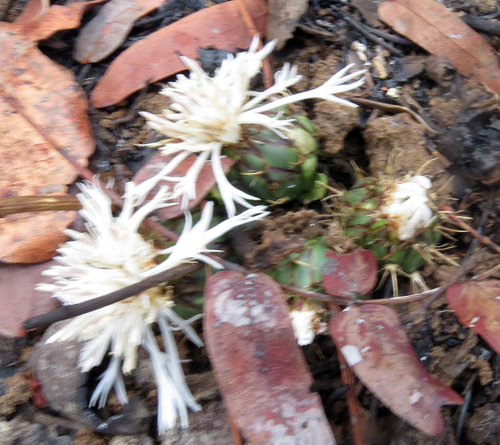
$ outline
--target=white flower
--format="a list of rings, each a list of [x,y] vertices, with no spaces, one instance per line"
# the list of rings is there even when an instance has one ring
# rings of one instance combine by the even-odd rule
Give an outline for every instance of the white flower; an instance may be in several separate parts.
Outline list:
[[[149,213],[168,204],[169,194],[166,188],[161,188],[157,195],[142,207],[138,207],[162,176],[156,176],[139,185],[127,183],[123,209],[117,217],[112,216],[111,201],[98,186],[88,182],[80,185],[81,192],[78,196],[83,208],[80,212],[85,219],[88,233],[81,233],[70,230],[66,233],[73,239],[62,247],[56,260],[59,264],[50,268],[45,274],[54,277],[54,284],[40,284],[37,289],[50,292],[65,304],[74,304],[93,299],[189,261],[200,260],[220,269],[220,264],[204,255],[210,243],[234,227],[267,216],[263,206],[253,208],[210,229],[213,205],[209,202],[204,208],[200,221],[193,227],[191,215],[187,212],[185,228],[177,244],[166,250],[157,249],[138,233],[139,226]],[[50,338],[48,342],[78,339],[86,342],[80,356],[79,365],[84,373],[101,363],[108,350],[112,358],[89,403],[104,406],[110,389],[114,388],[121,403],[127,403],[127,398],[122,376],[136,368],[138,347],[142,345],[150,354],[158,386],[158,428],[160,434],[173,427],[178,416],[182,427],[187,426],[187,407],[195,411],[200,409],[186,385],[172,331],[181,329],[192,342],[199,346],[204,345],[190,324],[195,318],[184,320],[173,311],[172,290],[165,286],[158,286],[108,306],[76,317]],[[159,349],[151,329],[153,322],[159,325],[164,345],[164,353]],[[158,264],[157,257],[169,254],[166,260]]]
[[[410,239],[414,237],[417,231],[426,226],[433,217],[433,213],[431,209],[427,204],[430,200],[427,194],[427,190],[431,188],[431,182],[428,178],[418,175],[407,180],[395,184],[384,196],[384,203],[381,209],[382,215],[388,219],[395,229],[398,237],[402,241]]]
[[[296,308],[290,311],[290,316],[295,335],[299,346],[303,346],[308,345],[312,343],[316,335],[314,327],[314,323],[318,316],[315,310],[303,307],[301,308]]]
[[[271,130],[284,138],[293,121],[280,118],[280,113],[275,117],[267,116],[266,112],[297,101],[314,98],[340,103],[352,107],[357,106],[347,101],[337,98],[336,94],[354,89],[363,84],[364,79],[348,84],[351,80],[360,76],[365,71],[359,71],[345,76],[352,64],[337,73],[324,84],[313,90],[272,100],[274,95],[284,96],[288,88],[301,80],[302,76],[297,74],[297,68],[285,63],[282,70],[276,73],[274,86],[262,92],[249,91],[251,81],[261,69],[263,59],[271,53],[277,41],[270,42],[261,50],[257,51],[259,39],[255,37],[248,51],[239,53],[235,57],[231,55],[224,61],[213,77],[209,77],[195,61],[182,56],[183,62],[190,71],[189,78],[179,74],[176,81],[169,84],[161,93],[172,100],[170,107],[160,117],[143,111],[141,115],[145,117],[152,128],[173,139],[160,148],[165,155],[177,154],[165,168],[172,172],[171,164],[178,164],[190,154],[199,154],[200,162],[196,163],[183,178],[169,178],[177,183],[173,193],[175,197],[182,196],[182,205],[186,208],[189,199],[195,198],[195,186],[198,173],[204,163],[211,157],[213,172],[229,217],[235,215],[235,201],[247,208],[252,206],[246,201],[258,199],[232,186],[227,179],[223,171],[220,159],[223,145],[240,143],[244,125],[260,125]]]

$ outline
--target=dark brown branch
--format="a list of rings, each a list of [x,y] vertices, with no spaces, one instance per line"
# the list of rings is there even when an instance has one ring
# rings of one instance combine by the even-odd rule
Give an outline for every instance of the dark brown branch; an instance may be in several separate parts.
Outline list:
[[[90,312],[120,301],[144,291],[150,288],[178,277],[192,273],[200,268],[200,263],[190,263],[181,265],[172,269],[159,273],[144,280],[97,298],[77,304],[63,306],[50,312],[30,318],[23,323],[23,329],[30,330],[47,326],[55,322],[67,319]]]

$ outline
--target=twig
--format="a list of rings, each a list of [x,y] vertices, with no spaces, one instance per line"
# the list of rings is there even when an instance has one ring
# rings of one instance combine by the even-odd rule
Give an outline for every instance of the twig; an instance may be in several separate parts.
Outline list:
[[[81,209],[81,205],[79,201],[76,197],[67,195],[46,195],[38,196],[23,196],[4,198],[0,198],[0,217],[4,217],[11,214],[30,212],[42,211],[77,210]]]
[[[358,21],[344,14],[343,13],[342,18],[354,28],[359,31],[362,35],[385,48],[394,55],[398,57],[404,57],[404,53],[385,41],[378,37],[374,35],[367,29],[366,29],[364,25]]]
[[[230,413],[226,407],[226,413],[228,420],[232,436],[233,441],[233,445],[242,445],[244,444],[240,430],[239,430],[233,417]]]
[[[249,13],[244,0],[236,0],[236,4],[239,10],[242,15],[245,24],[253,37],[258,34],[257,29]],[[267,58],[263,60],[263,79],[264,85],[266,89],[271,88],[273,80],[273,75],[271,67],[268,59]],[[259,42],[259,50],[263,48],[262,38]]]
[[[471,278],[471,280],[480,281],[484,280],[499,271],[500,271],[500,263],[495,266],[487,271],[475,276]]]
[[[500,247],[489,238],[483,235],[477,231],[458,217],[452,208],[448,206],[441,206],[440,210],[446,214],[448,218],[452,221],[458,226],[469,233],[481,243],[486,246],[492,249],[497,253],[500,254]]]
[[[477,231],[470,226],[457,216],[451,207],[447,206],[441,206],[440,209],[456,224],[461,228],[471,234],[476,240],[480,242],[484,245],[494,250],[495,252],[500,254],[500,247],[489,238],[483,235],[479,230]],[[470,279],[480,281],[485,279],[489,277],[500,270],[500,263],[487,271],[475,276]],[[482,219],[486,217],[484,213],[483,214]],[[482,220],[481,226],[484,222]]]
[[[438,289],[438,288],[433,289],[419,293],[405,296],[401,296],[389,298],[380,299],[362,300],[356,301],[356,304],[370,304],[393,305],[406,304],[417,301],[424,300],[432,296]]]
[[[479,224],[477,230],[478,233],[482,235],[483,233],[484,227],[488,218],[489,214],[489,210],[485,209],[482,213]],[[470,244],[464,257],[464,261],[472,255],[479,241],[477,238],[474,238]]]
[[[159,273],[139,282],[99,297],[80,303],[63,306],[50,312],[27,319],[23,324],[25,331],[47,326],[55,322],[67,319],[90,312],[120,301],[133,295],[138,294],[152,287],[156,286],[173,279],[194,272],[200,268],[199,263],[191,263],[181,265],[172,269]]]
[[[478,260],[473,256],[464,261],[460,266],[448,280],[446,280],[444,284],[438,288],[434,290],[432,294],[428,298],[421,306],[421,307],[401,318],[402,323],[408,322],[416,316],[416,315],[425,313],[430,305],[438,298],[445,293],[448,288],[457,283],[459,279],[470,272],[477,264]]]
[[[357,301],[347,298],[334,296],[323,294],[318,293],[313,291],[309,291],[297,288],[292,286],[286,285],[281,284],[280,287],[285,291],[289,292],[293,294],[302,296],[307,298],[314,299],[331,303],[335,303],[342,306],[346,306]]]
[[[364,445],[363,435],[358,402],[356,392],[355,378],[353,372],[339,348],[337,350],[341,373],[342,382],[348,387],[347,396],[347,400],[352,430],[354,445]],[[340,308],[334,303],[330,303],[329,308],[334,313],[340,312]]]
[[[408,39],[403,37],[394,35],[380,30],[369,26],[365,24],[361,24],[372,33],[379,37],[383,38],[385,40],[402,45],[409,46],[417,46],[415,43]]]
[[[319,300],[319,301],[332,302],[342,306],[347,306],[353,303],[357,305],[370,304],[392,305],[405,304],[416,301],[423,300],[432,296],[439,288],[430,290],[420,293],[397,297],[381,299],[361,300],[356,300],[343,297],[322,294],[312,291],[300,289],[287,285],[280,285],[282,289],[293,294],[299,295],[307,298]]]
[[[469,380],[464,391],[465,395],[464,398],[464,402],[460,408],[460,412],[456,430],[456,438],[458,443],[460,443],[464,424],[467,413],[472,399],[473,387],[475,382],[477,378],[478,373],[476,371]]]
[[[424,118],[414,111],[407,107],[401,106],[400,105],[386,104],[376,101],[368,99],[360,98],[349,98],[349,101],[363,107],[380,109],[380,110],[388,112],[404,112],[408,113],[416,120],[426,128],[426,130],[434,134],[440,134],[441,132],[433,128],[426,122]]]

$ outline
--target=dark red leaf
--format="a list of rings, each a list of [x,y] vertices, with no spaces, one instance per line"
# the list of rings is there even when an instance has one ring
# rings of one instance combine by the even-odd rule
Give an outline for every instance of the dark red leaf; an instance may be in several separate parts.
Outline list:
[[[335,441],[323,411],[319,395],[310,393],[309,388],[313,380],[295,338],[289,315],[288,307],[278,284],[265,274],[246,275],[232,271],[225,271],[212,276],[207,284],[205,295],[204,333],[210,358],[227,408],[245,437],[253,445],[272,445],[288,443],[324,445],[333,445]]]
[[[472,329],[484,338],[495,351],[500,355],[500,281],[496,280],[489,280],[480,282],[470,281],[453,285],[446,291],[446,296],[450,305],[453,309],[462,324]]]
[[[331,295],[350,298],[369,293],[375,286],[377,279],[378,268],[376,259],[372,251],[364,250],[359,250],[352,253],[344,255],[339,255],[332,251],[327,251],[327,257],[331,259],[323,266],[323,285],[326,292]]]
[[[98,108],[115,104],[147,85],[187,69],[178,55],[183,55],[192,59],[198,58],[198,48],[214,47],[229,51],[248,48],[253,37],[245,25],[236,1],[230,1],[203,9],[153,33],[138,42],[119,55],[111,64],[92,92],[91,97],[92,104]],[[262,0],[243,0],[258,32],[264,33],[267,16],[267,4]]]
[[[352,306],[332,318],[330,322],[330,331],[338,347],[357,376],[380,400],[396,414],[424,433],[434,436],[439,436],[443,429],[443,421],[440,411],[441,406],[445,404],[461,404],[463,400],[458,394],[438,381],[428,373],[419,360],[406,336],[395,311],[385,306],[374,304]]]

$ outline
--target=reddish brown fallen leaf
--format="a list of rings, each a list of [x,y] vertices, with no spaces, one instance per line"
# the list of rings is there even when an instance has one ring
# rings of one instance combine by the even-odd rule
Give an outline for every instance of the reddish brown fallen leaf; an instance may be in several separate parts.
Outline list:
[[[443,421],[440,411],[441,406],[445,404],[462,404],[462,398],[454,391],[441,383],[426,371],[411,346],[395,312],[387,306],[372,304],[352,306],[330,319],[330,331],[336,344],[357,376],[382,402],[396,414],[424,433],[434,436],[439,436],[443,428]]]
[[[79,63],[95,63],[107,57],[119,47],[131,30],[134,22],[138,19],[149,13],[168,0],[111,0],[102,7],[94,18],[82,28],[76,41],[73,56]]]
[[[464,325],[472,329],[484,338],[495,351],[500,355],[500,281],[496,280],[487,280],[482,282],[469,281],[453,285],[446,291],[446,296],[450,305],[455,312],[460,322]]]
[[[99,0],[75,2],[67,6],[54,5],[49,7],[49,0],[32,0],[33,6],[28,5],[26,14],[21,14],[14,23],[17,28],[18,33],[22,35],[25,40],[35,42],[46,39],[59,30],[77,28],[80,24],[83,13],[92,6],[96,4],[101,3],[106,0]]]
[[[24,18],[20,25],[0,22],[0,144],[0,162],[4,166],[0,179],[0,197],[10,197],[30,195],[60,195],[66,193],[66,185],[72,183],[77,176],[77,172],[60,152],[81,165],[86,165],[88,157],[94,149],[87,112],[88,105],[85,94],[74,80],[73,74],[53,62],[38,50],[34,41],[35,36],[47,36],[60,29],[76,26],[76,19],[90,3],[79,2],[67,7],[52,7],[44,13],[35,14],[35,21],[30,23]],[[45,261],[53,256],[56,248],[65,238],[63,231],[75,218],[75,212],[48,212],[6,216],[0,220],[0,261],[27,263]],[[47,138],[55,144],[56,149]]]
[[[289,443],[323,445],[333,445],[335,441],[323,411],[319,396],[310,392],[309,388],[313,380],[300,349],[297,345],[290,319],[288,307],[278,284],[265,274],[246,275],[232,271],[223,271],[208,279],[205,295],[204,333],[210,358],[226,407],[247,440],[254,445],[272,445]]]
[[[459,17],[437,1],[433,0],[387,0],[379,6],[378,11],[380,18],[397,32],[405,36],[436,56],[447,58],[457,69],[460,73],[473,79],[478,82],[483,82],[496,92],[500,92],[500,68],[497,56],[492,47],[477,33],[462,21]]]
[[[188,210],[194,207],[201,203],[201,202],[216,183],[212,170],[211,163],[207,162],[202,168],[199,174],[196,184],[196,198],[189,201]],[[140,183],[150,178],[159,172],[175,155],[163,157],[161,153],[157,153],[146,162],[136,174],[133,179],[136,184]],[[173,219],[183,215],[184,211],[180,208],[180,199],[170,201],[179,203],[178,204],[166,207],[159,210],[155,213],[162,219]],[[184,177],[186,172],[192,165],[196,159],[196,156],[190,156],[178,165],[169,176],[176,177]],[[167,182],[165,181],[158,184],[150,193],[147,198],[148,201],[155,196],[161,186],[166,185],[171,188],[175,187],[175,182]],[[222,167],[226,174],[235,162],[228,158],[221,158]]]
[[[372,251],[364,250],[359,250],[352,253],[343,255],[339,255],[332,251],[327,251],[326,255],[329,259],[323,267],[323,285],[326,292],[331,295],[349,298],[355,298],[359,295],[366,294],[373,290],[377,281],[378,268],[376,259]]]
[[[42,276],[41,272],[52,266],[55,262],[51,261],[46,263],[31,265],[0,265],[0,335],[11,337],[24,336],[25,332],[22,327],[22,323],[28,318],[48,312],[59,306],[57,299],[51,297],[50,293],[37,291],[33,288],[38,284],[43,282],[47,283],[52,281],[50,277]]]
[[[177,73],[186,69],[178,55],[183,55],[193,59],[198,58],[198,48],[210,46],[229,51],[248,48],[252,38],[242,19],[235,1],[231,1],[203,9],[184,18],[154,33],[134,44],[115,59],[111,64],[92,92],[91,101],[95,107],[103,107],[115,104],[147,85]],[[244,0],[248,10],[259,32],[264,34],[267,15],[266,3],[262,0]]]

